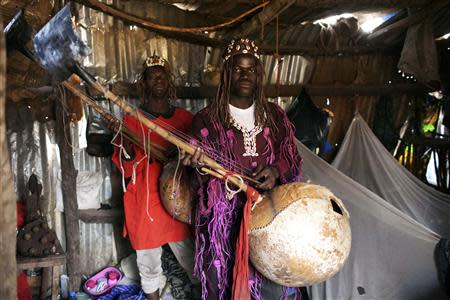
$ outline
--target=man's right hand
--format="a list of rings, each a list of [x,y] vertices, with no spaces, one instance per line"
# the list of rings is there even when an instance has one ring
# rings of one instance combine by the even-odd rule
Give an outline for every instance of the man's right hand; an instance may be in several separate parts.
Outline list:
[[[197,147],[193,155],[190,154],[183,150],[180,151],[180,161],[181,159],[183,165],[188,166],[195,168],[199,168],[204,166],[204,155],[203,150],[199,147]]]

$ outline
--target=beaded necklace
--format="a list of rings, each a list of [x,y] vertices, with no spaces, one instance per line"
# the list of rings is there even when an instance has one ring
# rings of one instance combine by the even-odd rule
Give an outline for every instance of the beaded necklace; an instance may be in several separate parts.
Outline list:
[[[256,125],[253,129],[249,130],[241,125],[231,116],[230,115],[230,120],[232,125],[237,129],[242,132],[244,140],[244,145],[245,153],[243,153],[243,156],[246,157],[248,156],[255,157],[259,156],[256,149],[256,136],[262,131],[262,127],[258,125]]]

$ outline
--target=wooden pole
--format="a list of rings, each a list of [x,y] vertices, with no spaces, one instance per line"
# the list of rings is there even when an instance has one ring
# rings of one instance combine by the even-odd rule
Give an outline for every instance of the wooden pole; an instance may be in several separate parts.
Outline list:
[[[433,91],[434,89],[419,83],[403,83],[401,84],[368,84],[332,85],[313,85],[309,84],[301,85],[280,85],[278,88],[274,85],[268,85],[264,87],[265,96],[271,98],[297,96],[304,87],[311,96],[365,96],[398,95],[406,94],[409,95],[422,95],[425,93]],[[176,92],[177,98],[184,99],[196,99],[215,98],[217,86],[201,86],[199,87],[176,87]],[[138,88],[136,84],[119,82],[120,89],[112,89],[117,91],[115,94],[122,96],[139,97]],[[449,85],[445,81],[442,86]]]
[[[309,95],[314,96],[347,96],[351,97],[358,96],[374,96],[398,94],[419,95],[432,91],[433,89],[418,83],[412,83],[410,84],[388,84],[366,85],[344,85],[340,86],[336,85],[312,85],[308,84],[304,85],[282,85],[278,87],[274,85],[269,85],[264,88],[265,96],[270,98],[298,96],[302,88],[306,89]],[[180,98],[195,99],[214,98],[216,95],[216,86],[202,86],[200,87],[177,87],[177,97]]]
[[[347,6],[351,8],[362,10],[367,9],[396,8],[412,7],[413,6],[427,5],[432,1],[428,0],[296,0],[296,6],[305,7],[310,9],[317,8],[344,7]]]
[[[0,24],[0,190],[0,282],[0,299],[16,299],[16,281],[17,277],[16,256],[16,205],[17,197],[13,189],[14,184],[11,170],[6,131],[6,50],[2,27]]]
[[[81,282],[80,257],[80,238],[77,197],[76,186],[77,171],[74,166],[70,128],[70,121],[65,118],[65,113],[61,102],[65,99],[58,99],[56,102],[56,135],[57,143],[59,148],[61,165],[61,177],[62,181],[61,185],[64,208],[64,219],[66,243],[67,269],[70,282],[70,290],[79,290]]]

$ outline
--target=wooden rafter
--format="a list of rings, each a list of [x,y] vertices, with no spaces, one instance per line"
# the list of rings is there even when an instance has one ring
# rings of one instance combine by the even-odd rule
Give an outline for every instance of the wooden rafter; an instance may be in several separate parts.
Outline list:
[[[143,19],[127,13],[97,1],[98,0],[74,0],[77,2],[121,20],[129,24],[135,25],[141,28],[155,32],[167,38],[171,38],[194,44],[216,48],[224,48],[230,40],[226,38],[221,39],[213,38],[203,35],[188,33],[168,32],[155,30],[153,27],[147,26],[148,20]],[[358,46],[345,48],[335,51],[325,51],[322,49],[317,47],[303,46],[293,46],[279,47],[279,54],[284,55],[308,55],[315,56],[338,55],[359,55],[382,50],[383,52],[387,49],[374,45]],[[267,45],[267,44],[260,47],[261,53],[269,55],[275,53],[275,45]]]
[[[201,12],[209,14],[213,14],[215,12],[220,12],[221,16],[226,14],[232,10],[238,5],[238,1],[224,1],[226,2],[219,3],[215,3],[207,4],[203,5],[199,8]]]
[[[361,96],[374,96],[398,94],[420,95],[431,91],[430,88],[418,83],[413,84],[388,84],[366,85],[345,85],[341,86],[331,85],[282,85],[278,86],[274,85],[269,85],[265,87],[265,94],[268,98],[297,96],[300,92],[302,88],[306,88],[309,95],[316,96],[346,96],[350,97]],[[216,94],[216,87],[210,86],[204,86],[200,87],[177,87],[177,97],[182,98],[200,99],[205,98],[214,98]]]
[[[342,6],[357,7],[363,9],[367,9],[392,8],[394,7],[399,8],[428,5],[430,4],[430,0],[356,0],[358,1],[352,0],[296,0],[295,5],[300,7],[317,8],[342,7]]]
[[[408,94],[412,95],[423,94],[432,90],[431,88],[418,83],[412,83],[408,84],[377,84],[373,85],[369,84],[363,85],[312,85],[308,84],[304,85],[269,85],[265,86],[265,96],[272,98],[279,96],[283,97],[296,96],[299,94],[302,88],[306,88],[309,94],[313,96],[374,96],[396,94]],[[176,93],[178,98],[191,99],[215,98],[217,86],[201,86],[199,87],[177,87]],[[113,85],[113,92],[121,96],[139,97],[137,84],[121,82]]]
[[[238,28],[227,33],[225,35],[232,38],[239,37],[246,37],[274,19],[278,15],[295,3],[295,0],[272,0],[264,9],[251,19],[241,24]]]
[[[430,6],[419,11],[390,25],[383,28],[375,31],[368,36],[368,40],[378,40],[387,35],[388,34],[396,33],[397,32],[402,31],[411,26],[420,22],[428,17],[432,16],[435,13],[450,3],[448,0],[444,0],[437,3],[436,5]]]
[[[223,47],[227,44],[223,40],[212,38],[202,34],[187,33],[177,32],[171,32],[162,30],[154,29],[153,22],[125,12],[114,7],[105,4],[96,0],[74,0],[77,2],[93,9],[99,11],[123,21],[128,24],[137,26],[157,33],[165,37],[179,40],[194,44],[197,44],[205,46],[218,47]]]
[[[278,48],[278,54],[283,55],[293,55],[316,56],[338,56],[361,55],[368,54],[377,52],[378,53],[382,52],[384,53],[391,54],[400,53],[401,49],[393,47],[388,47],[383,45],[369,44],[362,45],[350,46],[342,47],[338,49],[325,49],[315,46],[283,46]],[[276,49],[275,45],[271,45],[263,44],[260,48],[260,52],[263,54],[270,55],[275,54]]]

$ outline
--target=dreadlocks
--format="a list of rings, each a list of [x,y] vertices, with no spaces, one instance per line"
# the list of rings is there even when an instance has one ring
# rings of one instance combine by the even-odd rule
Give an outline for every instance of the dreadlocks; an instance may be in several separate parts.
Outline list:
[[[221,77],[215,100],[211,105],[211,117],[214,118],[219,119],[226,128],[231,126],[229,106],[232,72],[234,57],[233,55],[231,58],[224,61]],[[255,109],[255,116],[256,124],[269,127],[274,134],[276,134],[278,130],[267,100],[264,96],[263,87],[263,80],[264,72],[262,64],[260,60],[255,58],[256,64],[256,86],[254,95]]]

